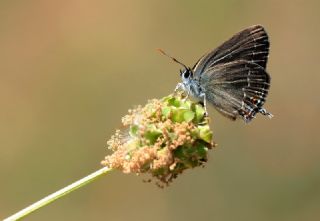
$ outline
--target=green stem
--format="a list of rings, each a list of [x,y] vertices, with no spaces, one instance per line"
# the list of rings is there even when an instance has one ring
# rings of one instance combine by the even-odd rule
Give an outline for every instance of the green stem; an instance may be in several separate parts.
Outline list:
[[[44,198],[25,208],[11,216],[3,220],[4,221],[11,221],[18,220],[28,215],[42,207],[51,203],[58,199],[87,184],[93,181],[99,177],[111,171],[112,169],[107,167],[103,167],[97,171],[61,189],[49,195]]]

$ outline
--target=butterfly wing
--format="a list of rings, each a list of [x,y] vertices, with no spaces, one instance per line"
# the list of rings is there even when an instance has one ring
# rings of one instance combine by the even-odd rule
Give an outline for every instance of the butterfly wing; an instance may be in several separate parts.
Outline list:
[[[271,116],[262,106],[264,104],[270,85],[270,77],[262,66],[245,60],[235,60],[235,61],[224,63],[220,63],[208,68],[203,72],[200,80],[200,84],[206,96],[207,101],[214,105],[215,108],[224,115],[234,120],[239,117],[242,117],[247,123],[259,112],[263,114]]]
[[[269,43],[268,36],[264,28],[260,25],[255,25],[250,27],[243,30],[235,35],[219,47],[201,57],[196,63],[192,69],[194,74],[195,78],[201,78],[202,73],[207,69],[219,64],[224,63],[231,62],[237,60],[245,60],[260,65],[265,70],[269,52]]]

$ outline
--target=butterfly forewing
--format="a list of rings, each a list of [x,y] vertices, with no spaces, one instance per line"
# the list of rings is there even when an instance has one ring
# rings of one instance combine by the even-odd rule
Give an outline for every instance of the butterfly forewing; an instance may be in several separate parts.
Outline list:
[[[269,45],[268,36],[264,28],[260,25],[254,25],[236,34],[231,38],[219,47],[200,58],[198,62],[194,65],[193,70],[196,78],[201,78],[201,75],[206,69],[218,64],[230,62],[237,60],[245,60],[259,65],[264,68],[266,68],[269,50]]]
[[[200,82],[205,91],[206,99],[215,106],[216,109],[226,116],[234,120],[241,116],[248,122],[260,111],[267,95],[270,83],[270,77],[260,65],[244,60],[237,60],[231,62],[221,63],[206,69],[202,74]]]

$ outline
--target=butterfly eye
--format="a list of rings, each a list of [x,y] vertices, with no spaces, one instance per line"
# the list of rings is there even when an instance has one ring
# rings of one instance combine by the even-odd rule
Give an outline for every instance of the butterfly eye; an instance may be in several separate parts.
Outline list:
[[[181,68],[179,71],[180,73],[180,77],[182,77],[183,72],[182,72]]]
[[[185,78],[189,78],[190,74],[190,72],[186,70],[183,74],[184,79]]]

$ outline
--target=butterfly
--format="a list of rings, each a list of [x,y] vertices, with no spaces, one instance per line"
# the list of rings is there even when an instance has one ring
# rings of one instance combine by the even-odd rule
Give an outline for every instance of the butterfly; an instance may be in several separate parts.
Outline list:
[[[168,55],[163,50],[159,49],[164,55],[168,56],[174,61],[180,64],[184,67],[180,72],[182,82],[178,83],[175,91],[181,89],[204,103],[205,110],[207,102],[211,104],[223,115],[233,120],[241,118],[247,123],[251,121],[258,112],[271,118],[273,115],[263,108],[270,86],[270,75],[265,71],[269,53],[269,38],[263,26],[259,25],[254,25],[243,30],[236,34],[217,48],[203,55],[195,64],[191,69],[176,59]]]

